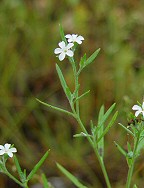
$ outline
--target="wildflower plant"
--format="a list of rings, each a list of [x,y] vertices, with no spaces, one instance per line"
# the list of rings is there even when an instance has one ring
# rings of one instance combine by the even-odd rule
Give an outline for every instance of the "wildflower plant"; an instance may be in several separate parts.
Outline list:
[[[114,103],[105,113],[105,109],[103,104],[101,108],[98,117],[98,121],[97,125],[94,124],[92,120],[91,119],[89,124],[91,128],[91,132],[88,132],[81,118],[80,111],[80,107],[79,103],[80,99],[87,95],[91,91],[87,91],[80,95],[79,92],[80,88],[79,77],[81,72],[90,64],[94,61],[99,53],[100,49],[97,49],[88,59],[85,53],[83,57],[82,56],[79,63],[76,62],[74,55],[75,55],[75,51],[78,46],[78,44],[83,44],[81,43],[85,40],[83,36],[79,36],[75,34],[70,35],[70,34],[65,35],[62,26],[60,26],[60,33],[62,41],[62,42],[58,43],[60,48],[56,48],[54,51],[55,54],[60,54],[58,57],[60,61],[67,57],[73,71],[75,87],[74,91],[71,90],[68,86],[61,69],[57,63],[56,66],[56,70],[61,83],[62,87],[67,98],[71,109],[71,111],[48,104],[37,99],[39,102],[53,109],[64,113],[65,114],[72,116],[77,122],[81,129],[81,132],[74,135],[74,137],[86,137],[90,145],[93,149],[96,155],[102,170],[107,186],[109,188],[111,187],[109,179],[106,168],[104,162],[104,137],[113,125],[115,121],[118,114],[118,112],[115,112],[112,116],[106,126],[106,122],[109,117],[112,113],[115,107]],[[71,174],[59,164],[57,164],[58,168],[78,187],[87,187],[83,185]]]
[[[136,110],[135,115],[131,114],[128,122],[128,126],[127,127],[123,125],[120,122],[119,124],[132,138],[132,143],[127,142],[127,151],[124,150],[119,144],[115,142],[116,145],[118,149],[121,153],[126,159],[128,166],[128,172],[126,184],[126,188],[130,188],[130,187],[132,183],[132,177],[134,169],[134,167],[136,160],[140,155],[140,153],[144,145],[144,101],[142,104],[138,103],[140,105],[134,105],[132,108],[132,110]],[[137,186],[138,185],[134,184],[134,188],[137,188]],[[139,117],[139,118],[136,117],[140,116]]]
[[[28,183],[33,177],[41,166],[48,156],[49,152],[48,150],[34,167],[28,175],[27,174],[25,169],[23,170],[22,170],[17,157],[12,153],[16,153],[17,151],[17,149],[10,144],[7,143],[3,145],[0,145],[0,172],[6,175],[16,183],[20,186],[24,188],[29,188]],[[17,172],[19,176],[19,178],[14,176],[11,172],[7,169],[6,164],[8,161],[9,157],[12,158],[14,158],[14,161],[13,161],[16,168]]]

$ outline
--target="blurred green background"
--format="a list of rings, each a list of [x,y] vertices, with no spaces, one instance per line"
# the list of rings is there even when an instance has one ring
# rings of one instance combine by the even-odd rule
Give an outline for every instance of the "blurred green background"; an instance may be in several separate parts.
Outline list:
[[[57,161],[70,171],[89,187],[94,188],[102,188],[106,187],[102,173],[92,150],[89,146],[86,139],[74,139],[73,134],[78,133],[80,130],[75,121],[71,118],[47,108],[38,103],[35,99],[36,98],[54,105],[69,109],[68,103],[60,84],[55,68],[55,64],[59,63],[67,80],[69,87],[74,87],[72,71],[67,59],[60,63],[53,52],[60,40],[59,27],[59,23],[62,23],[65,33],[76,33],[84,36],[85,40],[78,50],[76,55],[77,61],[85,52],[89,57],[97,48],[101,47],[101,51],[95,62],[85,69],[81,75],[80,81],[81,85],[81,93],[89,89],[92,90],[90,94],[81,100],[81,117],[89,130],[89,120],[93,119],[96,124],[97,117],[100,106],[105,103],[106,110],[112,103],[116,102],[119,115],[116,123],[106,137],[105,161],[109,176],[113,187],[120,188],[124,187],[127,170],[127,165],[124,158],[119,153],[113,143],[114,139],[122,145],[126,146],[126,141],[130,139],[122,129],[118,126],[118,121],[127,125],[127,116],[136,101],[142,102],[144,91],[144,0],[116,0],[42,0],[0,0],[0,7],[0,107],[0,144],[8,143],[14,143],[18,150],[17,154],[23,167],[29,171],[40,158],[47,149],[51,149],[50,156],[38,173],[45,172],[49,180],[55,183],[57,181],[64,182],[66,187],[73,187],[68,180],[62,176],[56,167],[55,161]],[[143,180],[144,174],[144,161],[142,155],[136,165],[137,170],[134,174],[134,182],[138,184],[139,188],[143,188],[144,184]],[[15,187],[19,187],[2,174],[0,177],[0,188]],[[31,185],[41,182],[41,177],[37,175]],[[8,164],[13,165],[12,159]],[[54,186],[58,188],[61,186]]]

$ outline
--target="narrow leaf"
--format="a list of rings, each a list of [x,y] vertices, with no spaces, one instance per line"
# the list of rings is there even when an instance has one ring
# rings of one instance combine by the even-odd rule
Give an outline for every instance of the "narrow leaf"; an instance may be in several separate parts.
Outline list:
[[[81,58],[80,63],[80,68],[84,68],[83,67],[86,61],[86,54],[83,54],[85,55]]]
[[[51,188],[51,187],[44,173],[42,175],[42,179],[44,188]]]
[[[100,109],[99,115],[98,118],[98,128],[99,128],[97,132],[97,140],[99,140],[98,145],[97,143],[99,153],[101,157],[104,157],[104,137],[101,137],[103,134],[104,129],[104,125],[105,124],[101,123],[104,115],[104,106],[102,105]],[[100,141],[99,139],[100,138]]]
[[[110,115],[115,107],[116,103],[114,103],[107,111],[104,115],[104,117],[102,119],[101,123],[104,123]]]
[[[22,182],[25,182],[26,178],[24,174],[21,169],[18,159],[17,158],[15,154],[14,156],[14,162],[16,166],[20,179]]]
[[[66,40],[63,28],[61,24],[59,24],[60,32],[61,37],[62,41],[64,41],[67,45],[67,40]]]
[[[87,91],[77,98],[76,97],[75,103],[78,99],[79,100],[83,97],[87,95],[90,91],[89,89],[88,91]]]
[[[132,150],[131,146],[129,142],[127,142],[128,153],[129,152],[133,151]]]
[[[134,137],[134,134],[126,127],[120,123],[118,123],[121,127]]]
[[[114,141],[115,144],[119,151],[126,157],[127,157],[127,153],[126,152],[119,144]]]
[[[75,186],[77,186],[79,188],[88,188],[85,186],[81,183],[80,183],[78,179],[69,172],[62,166],[58,163],[57,164],[56,162],[57,166],[62,173],[70,180],[72,181],[70,182],[73,182]]]
[[[62,25],[60,23],[59,27],[60,29],[60,33],[62,41],[63,41],[67,44],[68,44],[67,40],[66,40],[64,31]],[[69,60],[72,64],[74,61],[73,57],[68,57]]]
[[[64,91],[69,101],[70,102],[71,102],[72,96],[71,92],[67,85],[61,70],[60,71],[60,67],[56,64],[56,68],[60,81]]]
[[[48,157],[49,151],[47,151],[40,160],[34,167],[30,173],[27,178],[27,181],[29,181],[34,175],[38,170],[46,159]]]
[[[37,101],[46,106],[53,109],[64,113],[70,115],[74,117],[74,114],[68,111],[54,106],[47,103],[43,102],[40,100],[36,98]]]
[[[88,65],[94,61],[100,51],[100,48],[96,50],[85,62],[84,67]]]
[[[91,135],[89,134],[87,134],[83,132],[81,132],[81,133],[73,135],[73,137],[91,137]]]
[[[107,126],[104,130],[100,137],[97,139],[97,143],[106,135],[104,134],[108,134],[107,133],[112,126],[113,126],[118,114],[118,110],[117,113],[116,111],[108,125]]]

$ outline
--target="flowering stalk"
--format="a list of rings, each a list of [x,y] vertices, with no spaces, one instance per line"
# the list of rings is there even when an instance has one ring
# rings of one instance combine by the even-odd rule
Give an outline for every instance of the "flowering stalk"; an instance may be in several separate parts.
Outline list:
[[[132,136],[134,141],[133,146],[133,150],[131,147],[131,143],[130,145],[128,141],[127,143],[127,146],[128,152],[127,152],[120,146],[116,143],[116,145],[119,150],[125,157],[127,161],[128,165],[128,173],[126,183],[126,188],[130,188],[132,181],[132,177],[134,169],[134,167],[136,159],[140,154],[141,149],[143,148],[143,144],[142,140],[144,139],[144,103],[143,101],[142,105],[134,105],[132,108],[132,110],[135,110],[135,117],[132,113],[130,119],[128,123],[128,125],[130,126],[126,127],[121,124],[119,124],[123,129],[127,131],[127,133],[131,135]],[[139,119],[136,117],[141,116]],[[137,187],[135,184],[134,187]]]
[[[29,180],[31,180],[33,176],[34,176],[37,171],[41,166],[48,156],[49,152],[48,150],[34,167],[31,171],[27,177],[26,172],[26,170],[22,171],[21,167],[17,158],[18,157],[12,154],[17,152],[17,149],[15,147],[11,146],[12,145],[7,143],[3,146],[4,145],[0,145],[0,154],[2,157],[0,159],[0,172],[4,173],[6,175],[15,182],[19,185],[24,188],[29,188],[28,185]],[[6,166],[6,162],[9,157],[12,158],[14,156],[14,163],[16,167],[20,180],[19,180],[15,177],[7,170]]]
[[[104,113],[104,106],[101,108],[99,121],[97,126],[92,125],[91,128],[91,134],[88,133],[81,119],[80,114],[79,100],[87,94],[90,92],[88,91],[79,96],[79,86],[80,88],[79,80],[79,76],[81,72],[85,67],[93,62],[97,56],[100,50],[101,49],[97,49],[89,58],[86,58],[86,53],[81,59],[79,65],[79,70],[74,58],[74,52],[77,45],[77,44],[81,44],[84,39],[82,36],[78,36],[77,34],[73,34],[71,35],[69,34],[65,36],[62,28],[60,25],[60,32],[62,40],[62,42],[58,45],[62,48],[56,48],[54,51],[55,54],[60,54],[58,57],[61,62],[67,55],[72,67],[74,76],[75,88],[74,93],[73,91],[72,93],[67,84],[60,68],[56,63],[56,69],[62,86],[66,96],[69,102],[72,112],[69,112],[65,110],[59,108],[43,102],[39,100],[38,101],[45,105],[57,110],[73,116],[81,127],[82,132],[79,134],[74,135],[74,137],[77,137],[82,136],[86,137],[94,151],[97,157],[103,173],[106,183],[108,188],[111,188],[111,186],[107,172],[105,166],[103,157],[104,155],[104,137],[106,133],[107,133],[114,123],[115,120],[117,116],[117,112],[114,114],[111,120],[106,128],[105,129],[104,124],[107,119],[112,112],[115,106],[115,104],[110,107],[106,113]],[[101,150],[103,154],[101,156]],[[66,39],[67,37],[68,41]]]
[[[135,161],[137,156],[136,157],[137,152],[137,148],[140,141],[139,138],[140,140],[140,133],[138,133],[138,134],[134,141],[134,145],[133,156],[131,160],[131,164],[129,168],[128,173],[126,185],[126,188],[130,188],[132,177],[133,172],[134,168]]]
[[[103,173],[106,183],[108,188],[111,188],[111,186],[107,172],[105,166],[103,159],[103,158],[100,157],[98,150],[96,146],[96,145],[91,138],[91,137],[88,136],[87,138],[91,146],[94,150],[95,153],[97,157]],[[79,105],[79,100],[77,100],[76,103],[76,110],[72,109],[73,112],[75,116],[76,121],[77,121],[80,126],[82,131],[87,135],[88,135],[88,133],[86,129],[85,128],[84,124],[82,123],[82,119],[81,121],[79,110],[80,112]],[[72,63],[73,69],[75,80],[75,89],[79,86],[78,77],[77,70],[76,72],[76,67],[75,62],[73,65]],[[77,90],[76,97],[77,98],[79,97],[78,92]]]

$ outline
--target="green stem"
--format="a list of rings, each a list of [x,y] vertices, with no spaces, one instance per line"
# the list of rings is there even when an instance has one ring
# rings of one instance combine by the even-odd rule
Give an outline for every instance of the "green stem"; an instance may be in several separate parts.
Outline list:
[[[94,150],[95,153],[97,157],[103,173],[106,183],[108,188],[111,188],[110,180],[109,179],[105,166],[103,159],[101,158],[97,149],[96,144],[95,146],[91,138],[89,137],[87,137],[88,140],[90,144]],[[83,124],[80,118],[77,114],[75,114],[75,118],[80,126],[83,132],[87,134],[88,136],[88,133]]]
[[[97,147],[95,147],[97,146],[93,147],[95,153],[97,157],[101,168],[106,182],[107,187],[110,188],[111,188],[111,186],[108,174],[107,173],[103,159],[99,154]]]
[[[94,144],[93,140],[89,137],[87,137],[88,140],[90,144],[94,150],[95,153],[97,157],[103,173],[106,183],[108,188],[111,188],[111,186],[108,175],[106,170],[105,165],[103,160],[100,156],[96,146]],[[79,100],[76,100],[76,105],[76,109],[75,111],[74,104],[71,105],[72,111],[75,117],[75,118],[80,126],[83,132],[87,135],[88,135],[88,133],[83,124],[80,117],[79,110]],[[76,66],[76,65],[74,61],[72,62],[71,62],[73,70],[75,81],[75,90],[78,87],[79,83],[79,78],[78,80],[79,74],[77,73]],[[79,95],[78,90],[76,94],[76,99],[80,96]]]
[[[22,184],[24,183],[22,183],[18,180],[5,169],[5,172],[4,173],[10,178],[22,187],[25,188],[29,188],[27,187],[24,185]]]
[[[79,83],[79,81],[76,67],[75,61],[74,61],[71,63],[72,65],[74,75],[75,83],[75,89],[78,87]],[[77,100],[76,103],[76,111],[79,116],[79,100]],[[76,96],[76,100],[78,98],[79,94],[78,90],[77,89]]]
[[[126,185],[126,188],[130,188],[132,178],[134,167],[136,156],[137,149],[139,141],[140,134],[140,132],[136,138],[136,142],[135,140],[134,146],[133,155],[132,162],[129,168],[128,173]]]

